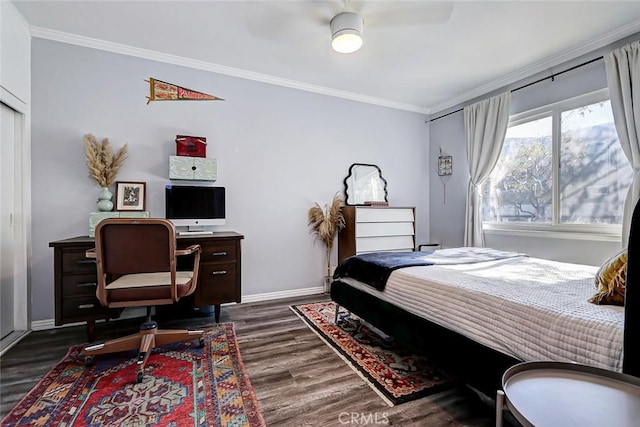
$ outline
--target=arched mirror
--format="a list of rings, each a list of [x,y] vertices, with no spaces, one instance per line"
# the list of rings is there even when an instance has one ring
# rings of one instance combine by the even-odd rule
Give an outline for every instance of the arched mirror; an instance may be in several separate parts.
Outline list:
[[[387,202],[387,182],[382,176],[380,168],[376,165],[368,164],[355,163],[350,166],[348,174],[344,180],[345,188],[345,203],[348,205],[364,205],[370,202]]]

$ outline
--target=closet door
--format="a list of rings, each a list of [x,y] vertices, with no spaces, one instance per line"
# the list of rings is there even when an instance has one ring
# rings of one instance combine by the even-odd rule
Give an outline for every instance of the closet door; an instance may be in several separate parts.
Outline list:
[[[0,292],[0,338],[4,338],[16,329],[14,325],[15,277],[14,264],[15,244],[14,209],[15,193],[14,178],[15,174],[14,167],[16,135],[16,128],[17,112],[0,102],[0,179]]]

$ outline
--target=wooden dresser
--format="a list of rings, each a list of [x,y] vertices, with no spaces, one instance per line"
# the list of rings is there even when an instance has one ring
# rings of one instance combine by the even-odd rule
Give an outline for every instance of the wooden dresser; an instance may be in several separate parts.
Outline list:
[[[359,253],[386,251],[415,251],[415,207],[384,207],[362,206],[345,206],[342,210],[345,220],[346,227],[340,232],[338,240],[338,263],[351,256]]]
[[[48,245],[54,248],[55,323],[57,326],[76,322],[87,322],[87,332],[89,341],[93,341],[95,333],[95,321],[101,319],[118,318],[121,311],[102,307],[96,297],[97,278],[95,260],[85,258],[85,251],[94,247],[94,239],[87,236],[82,236],[52,242]],[[195,307],[215,306],[215,320],[219,322],[221,304],[231,302],[241,303],[241,240],[245,237],[235,232],[217,232],[212,235],[186,236],[178,236],[177,241],[179,250],[193,244],[200,244],[202,248],[199,276],[193,303]],[[178,269],[188,268],[193,259],[179,259]]]

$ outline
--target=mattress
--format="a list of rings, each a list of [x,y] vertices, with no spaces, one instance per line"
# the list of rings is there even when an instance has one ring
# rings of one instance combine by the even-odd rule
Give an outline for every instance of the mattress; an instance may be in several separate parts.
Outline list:
[[[402,268],[392,272],[383,292],[349,278],[342,278],[341,281],[418,316],[461,334],[486,346],[523,361],[548,360],[579,363],[620,372],[622,368],[624,307],[597,305],[587,302],[596,290],[594,278],[598,267],[558,262],[522,256],[494,261],[455,265],[438,265]]]

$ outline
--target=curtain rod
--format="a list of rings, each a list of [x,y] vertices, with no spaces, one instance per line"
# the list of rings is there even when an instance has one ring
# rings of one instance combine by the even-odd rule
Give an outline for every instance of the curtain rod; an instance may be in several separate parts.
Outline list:
[[[536,84],[544,81],[550,79],[553,81],[555,77],[568,72],[587,65],[600,60],[604,58],[601,56],[590,60],[574,66],[562,71],[558,72],[546,77],[541,78],[537,80],[511,90],[509,91],[512,93]],[[463,111],[464,108],[461,108],[445,114],[432,119],[427,120],[429,123],[434,121],[445,117],[455,113]]]

